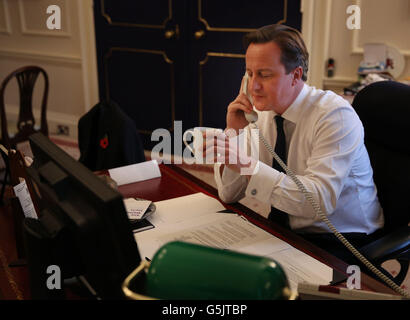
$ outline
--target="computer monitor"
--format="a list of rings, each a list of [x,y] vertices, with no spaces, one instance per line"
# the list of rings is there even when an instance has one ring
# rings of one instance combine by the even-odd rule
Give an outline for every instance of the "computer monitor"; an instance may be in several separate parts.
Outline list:
[[[122,195],[83,165],[74,159],[39,132],[29,137],[34,163],[26,170],[33,183],[36,195],[40,199],[39,220],[26,219],[24,226],[31,282],[32,295],[39,298],[46,297],[51,293],[46,280],[51,276],[46,269],[51,265],[57,265],[65,279],[75,276],[83,276],[100,298],[122,298],[121,283],[139,264],[140,258],[138,249],[125,208]]]

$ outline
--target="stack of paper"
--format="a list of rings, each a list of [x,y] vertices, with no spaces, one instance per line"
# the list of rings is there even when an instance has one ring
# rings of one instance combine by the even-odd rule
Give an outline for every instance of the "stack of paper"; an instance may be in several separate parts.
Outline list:
[[[135,236],[142,258],[146,257],[152,259],[156,251],[165,244],[171,241],[183,241],[267,257],[278,262],[285,270],[292,290],[296,290],[298,283],[303,282],[322,284],[328,284],[332,279],[332,269],[304,253],[291,246],[287,243],[249,222],[241,216],[231,213],[223,213],[217,212],[225,209],[219,201],[202,193],[192,195],[159,202],[156,203],[157,210],[151,217],[147,218],[157,228],[136,234]]]

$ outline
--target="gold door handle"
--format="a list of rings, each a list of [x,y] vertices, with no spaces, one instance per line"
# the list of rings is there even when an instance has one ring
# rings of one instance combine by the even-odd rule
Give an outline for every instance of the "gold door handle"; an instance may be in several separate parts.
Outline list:
[[[173,30],[167,30],[164,35],[165,35],[166,40],[167,39],[170,39],[174,37],[175,35],[175,31]]]
[[[196,31],[194,35],[197,40],[198,40],[204,37],[205,35],[205,31],[203,30],[199,30],[197,31]]]
[[[177,38],[179,35],[179,26],[177,25],[176,24],[175,29],[170,29],[165,31],[164,35],[166,39],[168,39]]]

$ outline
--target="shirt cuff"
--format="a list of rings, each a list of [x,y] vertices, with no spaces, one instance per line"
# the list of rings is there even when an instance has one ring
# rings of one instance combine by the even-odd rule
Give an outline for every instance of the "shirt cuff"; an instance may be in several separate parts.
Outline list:
[[[258,160],[258,165],[259,167],[256,173],[253,174],[250,179],[247,187],[245,193],[246,196],[257,200],[264,203],[271,203],[271,198],[274,187],[280,182],[282,174],[276,170],[262,162]]]
[[[222,164],[217,162],[214,166],[214,177],[217,184],[217,186],[223,186],[223,185],[231,183],[236,180],[242,177],[240,174],[230,169],[229,167],[225,166],[222,175],[220,173],[220,168]]]
[[[222,178],[220,172],[221,163],[216,163],[214,166],[214,176],[216,183],[218,187],[223,185],[222,180]]]

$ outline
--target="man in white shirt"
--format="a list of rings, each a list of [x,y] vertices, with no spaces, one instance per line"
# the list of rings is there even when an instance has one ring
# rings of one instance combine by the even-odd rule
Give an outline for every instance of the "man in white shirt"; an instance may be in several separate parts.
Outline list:
[[[240,129],[249,130],[250,126],[243,113],[250,113],[255,108],[258,114],[257,126],[272,148],[277,144],[277,124],[278,116],[282,117],[285,145],[285,162],[301,181],[337,229],[356,245],[363,245],[371,239],[370,235],[384,226],[383,212],[378,200],[369,158],[364,143],[364,135],[362,123],[349,103],[333,92],[318,90],[305,84],[308,66],[308,54],[300,33],[295,29],[282,25],[269,25],[245,36],[244,41],[246,49],[246,70],[249,76],[248,90],[253,102],[253,107],[247,95],[241,91],[235,100],[227,107],[227,128],[239,135]],[[221,152],[221,144],[226,145],[224,163],[215,165],[215,176],[220,198],[226,202],[236,202],[246,195],[273,206],[270,219],[275,220],[283,211],[288,219],[287,226],[329,251],[340,243],[316,214],[312,207],[289,176],[275,168],[275,161],[269,151],[260,143],[259,147],[258,169],[254,174],[242,175],[243,163],[229,163],[229,140],[220,134],[213,147],[208,148],[207,152]],[[334,254],[344,257],[339,251]],[[251,143],[259,143],[253,139]]]

